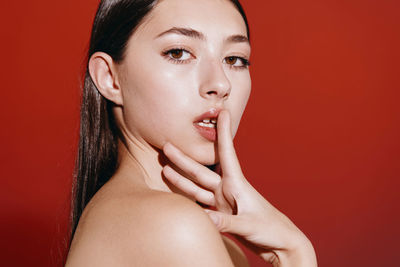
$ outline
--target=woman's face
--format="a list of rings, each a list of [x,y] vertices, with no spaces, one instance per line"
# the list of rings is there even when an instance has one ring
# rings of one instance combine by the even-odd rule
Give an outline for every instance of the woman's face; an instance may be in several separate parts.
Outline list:
[[[248,42],[245,22],[233,4],[227,0],[161,0],[132,36],[128,44],[124,60],[118,66],[118,74],[123,97],[123,131],[129,140],[133,137],[143,144],[161,148],[166,142],[170,142],[194,159],[203,164],[210,165],[218,161],[215,151],[215,125],[211,122],[217,117],[219,109],[228,109],[231,115],[232,133],[235,134],[250,93],[251,83],[247,61],[250,56],[250,46]]]

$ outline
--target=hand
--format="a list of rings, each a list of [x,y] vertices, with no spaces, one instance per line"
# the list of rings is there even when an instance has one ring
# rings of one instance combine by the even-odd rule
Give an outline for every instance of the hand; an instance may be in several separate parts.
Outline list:
[[[215,172],[193,160],[171,144],[166,144],[163,149],[165,154],[185,175],[181,174],[168,165],[164,167],[163,172],[166,178],[174,185],[203,204],[215,207],[216,210],[205,209],[210,217],[221,232],[226,232],[236,235],[241,242],[274,266],[317,266],[315,253],[310,241],[305,236],[287,217],[276,209],[251,186],[242,173],[234,148],[231,133],[229,112],[225,110],[220,112],[217,123],[218,143],[218,153],[220,161],[219,170]]]

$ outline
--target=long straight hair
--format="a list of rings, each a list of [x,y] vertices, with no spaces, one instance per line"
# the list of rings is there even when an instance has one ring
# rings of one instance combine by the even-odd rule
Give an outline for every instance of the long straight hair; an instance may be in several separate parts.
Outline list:
[[[88,53],[83,88],[80,116],[80,135],[72,191],[70,241],[72,241],[79,219],[85,207],[93,196],[111,177],[116,172],[118,161],[118,139],[123,140],[115,121],[112,110],[114,104],[102,96],[97,89],[89,73],[88,66],[90,57],[96,52],[100,51],[109,54],[116,63],[123,61],[126,47],[130,37],[146,16],[156,5],[159,0],[102,0],[99,4],[93,24]],[[230,0],[236,7],[244,19],[249,37],[249,28],[246,16],[242,7],[238,0]]]

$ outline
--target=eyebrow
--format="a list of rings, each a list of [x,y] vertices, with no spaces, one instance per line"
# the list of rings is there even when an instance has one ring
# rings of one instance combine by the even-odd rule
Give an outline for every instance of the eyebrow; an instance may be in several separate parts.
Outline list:
[[[204,34],[201,33],[193,29],[189,28],[184,28],[175,27],[163,32],[156,36],[156,38],[162,37],[162,36],[173,33],[183,35],[188,37],[197,39],[204,40],[206,39],[204,35]]]
[[[206,38],[204,34],[193,29],[189,28],[174,27],[170,29],[163,32],[156,36],[155,40],[156,39],[168,34],[178,34],[192,38],[202,40],[206,40]],[[250,44],[249,40],[246,36],[238,34],[236,35],[232,35],[228,37],[225,41],[229,43],[245,43]]]
[[[228,41],[226,42],[233,43],[246,43],[250,44],[250,42],[248,38],[246,36],[242,35],[231,35],[233,36],[229,36],[226,40]]]

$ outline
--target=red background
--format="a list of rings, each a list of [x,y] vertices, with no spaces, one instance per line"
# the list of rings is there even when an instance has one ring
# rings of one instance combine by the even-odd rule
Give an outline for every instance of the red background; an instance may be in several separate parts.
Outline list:
[[[251,1],[243,1],[251,24],[253,52],[252,61],[253,92],[236,140],[237,148],[246,176],[263,195],[293,220],[307,234],[314,244],[321,266],[396,266],[400,223],[399,204],[400,148],[399,71],[400,23],[399,17],[400,2],[396,0],[311,0]],[[77,137],[79,101],[79,77],[97,0],[44,1],[8,1],[3,3],[0,19],[1,26],[1,80],[2,86],[0,148],[1,176],[0,209],[1,234],[0,249],[2,266],[54,266],[66,226],[71,178]],[[262,266],[262,262],[253,256],[249,256],[254,266]]]

